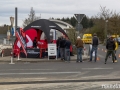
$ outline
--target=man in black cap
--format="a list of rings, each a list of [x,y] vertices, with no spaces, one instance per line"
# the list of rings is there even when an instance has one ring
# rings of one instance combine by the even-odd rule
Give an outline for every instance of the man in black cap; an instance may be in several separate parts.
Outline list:
[[[98,38],[96,33],[93,34],[92,43],[92,48],[90,54],[90,61],[89,62],[93,61],[92,60],[92,55],[95,50],[95,56],[94,60],[96,63],[97,55],[97,50],[99,42]]]

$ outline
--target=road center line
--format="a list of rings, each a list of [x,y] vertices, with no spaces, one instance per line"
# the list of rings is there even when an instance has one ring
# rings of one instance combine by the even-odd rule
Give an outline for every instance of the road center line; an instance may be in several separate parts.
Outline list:
[[[33,73],[0,73],[0,75],[35,75],[48,74],[78,74],[82,72],[41,72],[35,73],[37,72]]]
[[[25,70],[31,71],[35,71],[44,70],[48,71],[46,70],[56,70],[54,69],[1,69],[0,71],[19,71],[17,70],[22,71],[27,71]]]
[[[84,70],[103,70],[110,69],[114,69],[112,68],[81,68]]]

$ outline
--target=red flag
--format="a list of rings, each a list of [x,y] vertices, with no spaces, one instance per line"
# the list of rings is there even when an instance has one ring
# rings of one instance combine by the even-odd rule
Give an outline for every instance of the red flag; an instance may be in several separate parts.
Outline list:
[[[26,46],[27,48],[25,41],[25,39],[20,32],[21,31],[17,29],[15,33],[16,36],[20,42],[20,43],[25,54],[27,57]]]

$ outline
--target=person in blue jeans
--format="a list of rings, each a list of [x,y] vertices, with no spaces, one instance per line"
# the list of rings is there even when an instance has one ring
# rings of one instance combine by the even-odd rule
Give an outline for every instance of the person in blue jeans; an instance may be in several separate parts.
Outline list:
[[[82,62],[82,54],[83,48],[81,47],[82,48],[77,48],[77,61],[75,62]]]
[[[95,52],[95,56],[94,59],[96,60],[94,60],[96,63],[97,55],[97,48],[99,47],[95,46],[92,46],[92,48],[90,54],[90,61],[92,61],[93,53],[94,52]]]
[[[95,55],[94,62],[96,62],[97,56],[97,52],[99,41],[96,33],[94,33],[92,40],[92,48],[90,52],[90,58],[89,62],[93,61],[92,60],[92,55],[95,50]]]
[[[83,42],[80,37],[81,36],[78,36],[75,44],[77,48],[77,58],[76,62],[82,62],[82,56],[83,46]]]
[[[65,61],[71,62],[70,61],[70,49],[71,43],[69,39],[67,38],[69,37],[66,37],[65,48]]]

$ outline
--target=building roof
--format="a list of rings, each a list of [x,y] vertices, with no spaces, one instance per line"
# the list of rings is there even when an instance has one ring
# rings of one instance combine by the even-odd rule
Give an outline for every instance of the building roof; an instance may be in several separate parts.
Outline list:
[[[74,27],[68,23],[65,22],[60,20],[53,19],[49,19],[49,20],[54,22],[63,29],[67,29],[72,28]]]

